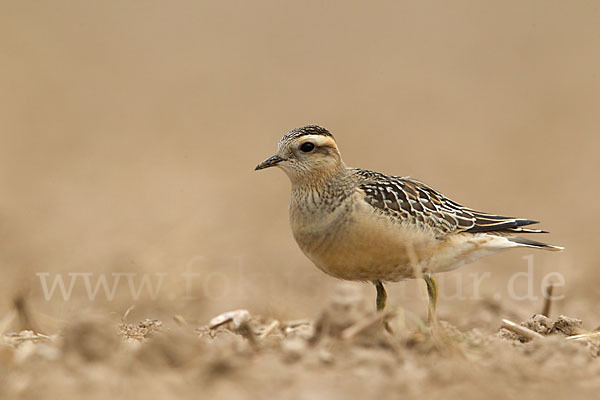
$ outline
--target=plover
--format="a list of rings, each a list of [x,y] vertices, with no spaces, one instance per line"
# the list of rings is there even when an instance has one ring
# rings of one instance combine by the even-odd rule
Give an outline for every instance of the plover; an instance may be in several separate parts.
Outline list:
[[[309,125],[289,131],[279,142],[277,153],[256,166],[256,171],[275,166],[281,168],[291,180],[291,197],[289,205],[290,222],[294,237],[301,250],[323,272],[340,279],[372,282],[377,289],[376,310],[384,309],[387,297],[383,284],[411,278],[424,278],[430,301],[430,313],[434,312],[437,299],[437,285],[431,274],[453,270],[464,264],[505,249],[523,247],[557,251],[563,248],[517,236],[526,233],[543,233],[544,231],[524,227],[538,222],[533,220],[508,217],[477,211],[453,201],[418,180],[345,166],[332,134],[321,126]]]

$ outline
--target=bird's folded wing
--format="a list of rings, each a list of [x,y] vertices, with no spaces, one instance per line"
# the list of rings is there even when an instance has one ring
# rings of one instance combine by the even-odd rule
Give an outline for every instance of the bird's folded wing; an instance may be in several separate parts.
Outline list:
[[[477,233],[485,232],[502,234],[521,233],[541,233],[545,231],[522,228],[538,222],[532,220],[508,217],[476,211],[460,205],[424,184],[413,179],[386,175],[371,171],[359,170],[358,173],[362,180],[359,188],[365,195],[364,200],[377,210],[407,223],[426,226],[434,229],[441,235],[460,232]]]

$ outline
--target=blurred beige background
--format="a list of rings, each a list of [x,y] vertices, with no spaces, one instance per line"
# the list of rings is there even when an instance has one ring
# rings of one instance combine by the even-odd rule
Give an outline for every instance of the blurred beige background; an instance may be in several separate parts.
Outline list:
[[[560,272],[566,279],[554,311],[582,318],[589,329],[600,324],[596,311],[600,285],[598,250],[600,218],[599,196],[600,54],[600,9],[594,1],[413,2],[401,1],[366,2],[188,1],[130,1],[74,2],[0,1],[0,291],[0,314],[11,307],[15,296],[25,295],[42,330],[81,313],[112,313],[119,316],[134,302],[136,317],[163,317],[178,314],[195,323],[203,323],[216,313],[237,307],[280,318],[314,317],[339,283],[317,271],[295,246],[287,221],[288,182],[282,171],[253,172],[254,165],[274,152],[277,140],[289,129],[309,123],[321,124],[334,132],[347,164],[420,179],[456,200],[478,209],[540,220],[551,233],[543,240],[568,247],[562,254],[535,252],[533,284],[537,296],[545,273]],[[541,309],[542,300],[515,301],[506,295],[507,280],[516,272],[526,271],[528,251],[516,251],[483,260],[444,277],[444,289],[451,295],[462,278],[466,296],[472,295],[469,274],[488,271],[493,274],[479,288],[486,301],[447,299],[440,302],[440,317],[461,325],[499,326],[497,308],[524,318]],[[135,302],[124,280],[113,298],[90,301],[80,280],[69,301],[44,299],[38,273],[95,273],[134,273],[166,276],[156,301],[143,294]],[[406,282],[390,286],[390,303],[418,316],[425,314],[419,282]],[[196,276],[190,294],[182,276],[189,262]],[[373,301],[374,289],[357,283],[367,300]],[[486,309],[497,311],[486,318]]]

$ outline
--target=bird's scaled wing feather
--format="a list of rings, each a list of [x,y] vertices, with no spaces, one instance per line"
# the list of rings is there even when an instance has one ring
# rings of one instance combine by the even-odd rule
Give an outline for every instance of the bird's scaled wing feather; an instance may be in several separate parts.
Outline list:
[[[371,171],[357,170],[358,175],[363,179],[359,187],[365,194],[364,200],[377,210],[406,222],[430,227],[437,231],[439,235],[464,232],[473,233],[483,233],[483,232],[504,234],[521,233],[541,233],[545,231],[522,228],[524,226],[537,223],[537,221],[502,216],[475,211],[457,203],[431,188],[420,182],[409,178],[390,176]]]

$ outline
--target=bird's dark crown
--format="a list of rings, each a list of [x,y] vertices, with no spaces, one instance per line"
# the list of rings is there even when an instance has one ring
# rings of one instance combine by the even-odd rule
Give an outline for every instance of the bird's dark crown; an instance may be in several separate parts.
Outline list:
[[[285,134],[281,141],[285,141],[299,138],[303,136],[310,135],[318,135],[325,136],[333,138],[333,135],[326,129],[317,125],[308,125],[306,126],[300,127],[292,130]]]

